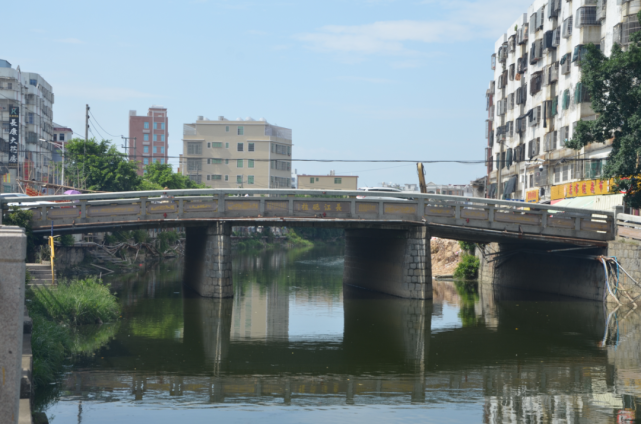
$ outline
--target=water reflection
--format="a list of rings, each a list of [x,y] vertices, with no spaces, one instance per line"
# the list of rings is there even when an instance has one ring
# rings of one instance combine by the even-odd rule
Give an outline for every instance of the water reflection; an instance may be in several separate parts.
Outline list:
[[[640,363],[641,313],[617,311],[607,324],[606,346],[606,316],[600,303],[535,297],[531,294],[435,282],[433,301],[406,300],[343,287],[341,251],[315,249],[303,251],[277,251],[239,257],[234,264],[235,298],[223,300],[203,299],[181,289],[180,272],[173,264],[120,281],[124,318],[115,340],[95,356],[76,365],[66,378],[63,398],[52,410],[63,423],[71,415],[71,404],[80,400],[111,410],[108,405],[131,406],[127,413],[149,418],[150,410],[172,408],[185,413],[225,405],[230,407],[228,419],[240,419],[249,404],[258,409],[286,405],[315,407],[315,414],[329,406],[353,405],[405,406],[411,409],[393,409],[394,419],[420,420],[413,407],[432,417],[440,410],[441,418],[454,422],[516,423],[521,422],[599,422],[634,417],[641,378]],[[306,422],[309,412],[303,407],[296,418]]]

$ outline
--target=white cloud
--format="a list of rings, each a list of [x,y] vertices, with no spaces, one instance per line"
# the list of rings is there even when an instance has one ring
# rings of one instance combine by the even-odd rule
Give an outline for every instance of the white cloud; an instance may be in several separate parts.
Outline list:
[[[109,101],[115,101],[140,98],[157,98],[162,97],[156,95],[142,92],[125,88],[111,87],[83,86],[59,84],[54,87],[57,96],[73,97]]]
[[[66,38],[64,39],[58,39],[54,40],[55,42],[69,44],[85,44],[85,42],[79,39],[75,38]]]
[[[314,32],[296,35],[296,38],[307,43],[309,47],[318,50],[343,54],[347,53],[367,55],[374,54],[413,56],[421,56],[418,52],[407,44],[414,43],[426,43],[468,41],[478,37],[489,38],[498,38],[506,28],[519,18],[520,14],[526,11],[531,0],[425,0],[425,4],[432,8],[438,8],[444,11],[445,17],[439,20],[408,20],[382,21],[359,25],[327,25]]]

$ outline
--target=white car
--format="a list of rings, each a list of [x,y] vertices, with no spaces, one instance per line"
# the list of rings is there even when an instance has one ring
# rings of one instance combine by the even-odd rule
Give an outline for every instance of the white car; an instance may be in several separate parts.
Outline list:
[[[388,193],[407,193],[407,198],[406,196],[400,197],[378,196],[355,196],[359,199],[384,200],[389,200],[404,201],[413,200],[410,192],[405,192],[399,189],[387,187],[363,187],[358,189],[358,191],[373,192],[380,192],[381,194]]]

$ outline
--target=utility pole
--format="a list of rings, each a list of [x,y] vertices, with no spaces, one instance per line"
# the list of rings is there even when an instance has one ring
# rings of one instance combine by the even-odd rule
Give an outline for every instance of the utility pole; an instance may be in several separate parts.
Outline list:
[[[88,140],[89,120],[89,112],[90,108],[88,104],[86,104],[85,129],[85,142],[83,148],[83,156],[84,154],[83,163],[83,178],[86,182],[85,168],[86,156],[86,145]]]

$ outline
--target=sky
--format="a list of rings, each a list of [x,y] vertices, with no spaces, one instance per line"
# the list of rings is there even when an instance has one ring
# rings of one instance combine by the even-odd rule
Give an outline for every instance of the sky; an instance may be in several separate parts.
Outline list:
[[[85,103],[92,111],[91,134],[122,144],[121,135],[127,136],[129,109],[144,115],[152,104],[169,108],[169,162],[176,166],[182,149],[182,124],[194,122],[198,116],[261,119],[293,130],[293,159],[374,160],[484,160],[485,92],[492,77],[490,59],[495,42],[527,8],[531,0],[178,0],[46,1],[34,0],[20,19],[3,19],[4,34],[16,34],[14,42],[3,42],[0,57],[28,72],[37,72],[52,85],[55,96],[54,121],[83,135]],[[292,168],[303,174],[359,175],[359,186],[374,186],[383,183],[417,183],[416,163],[340,163],[294,162]],[[483,164],[426,164],[426,180],[440,184],[465,184],[487,173]]]

